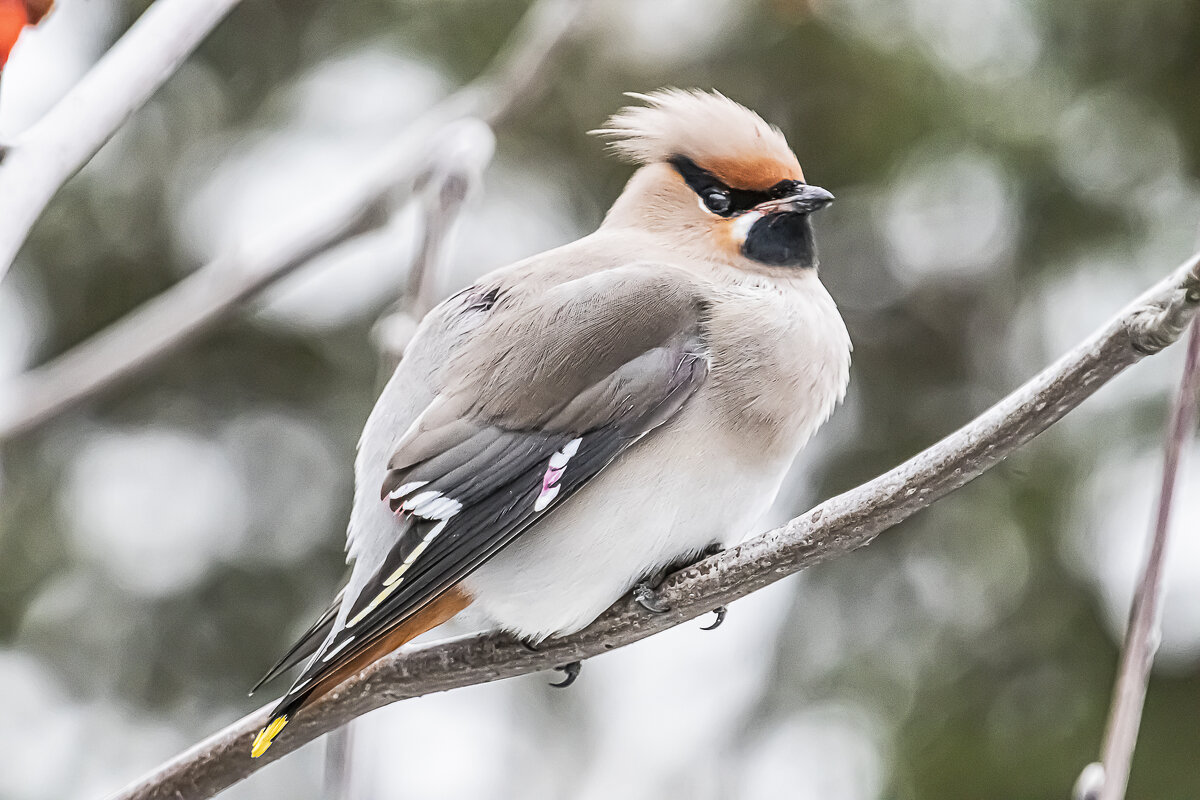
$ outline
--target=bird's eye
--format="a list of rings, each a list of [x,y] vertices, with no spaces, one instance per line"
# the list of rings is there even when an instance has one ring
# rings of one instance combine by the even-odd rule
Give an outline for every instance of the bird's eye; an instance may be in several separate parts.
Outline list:
[[[730,197],[725,193],[718,190],[711,190],[704,195],[703,200],[705,205],[709,210],[718,215],[723,214],[729,211],[731,203]]]
[[[771,188],[768,192],[770,199],[781,199],[795,192],[801,185],[798,181],[782,181]]]

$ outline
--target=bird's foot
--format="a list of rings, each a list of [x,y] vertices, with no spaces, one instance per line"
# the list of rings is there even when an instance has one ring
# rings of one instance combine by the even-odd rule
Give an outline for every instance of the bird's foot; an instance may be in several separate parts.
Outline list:
[[[575,661],[566,664],[554,667],[555,670],[564,673],[564,678],[556,683],[552,682],[548,685],[558,688],[565,688],[573,684],[581,671],[581,661]],[[540,641],[536,642],[522,636],[514,636],[515,641],[523,648],[530,653],[539,653],[543,652]]]
[[[670,607],[662,600],[656,589],[652,587],[650,581],[644,581],[635,585],[633,592],[633,599],[644,608],[652,613],[660,614],[670,611]],[[662,584],[660,579],[655,586]]]
[[[720,626],[725,620],[727,613],[727,608],[724,606],[720,606],[712,610],[716,616],[715,620],[709,625],[701,627],[701,630],[709,631],[714,630]]]
[[[720,543],[712,543],[697,556],[689,556],[672,563],[653,573],[644,580],[635,585],[632,591],[633,599],[644,608],[653,613],[666,613],[672,609],[661,599],[658,591],[668,575],[676,571],[689,567],[723,550]],[[718,619],[709,629],[717,627],[724,620],[724,610],[713,609],[718,612]]]
[[[582,666],[581,661],[575,661],[567,664],[555,667],[555,670],[560,671],[564,674],[564,678],[560,682],[554,683],[550,683],[550,686],[557,688],[566,688],[572,685],[578,677]]]

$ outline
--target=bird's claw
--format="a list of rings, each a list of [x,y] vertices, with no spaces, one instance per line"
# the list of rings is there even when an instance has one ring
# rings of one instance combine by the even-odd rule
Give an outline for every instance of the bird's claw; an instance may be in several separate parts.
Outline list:
[[[727,610],[726,606],[720,606],[712,610],[716,616],[715,620],[709,625],[701,627],[701,630],[710,631],[719,627],[724,621],[727,614]]]
[[[580,661],[576,661],[553,668],[564,673],[564,679],[556,683],[553,682],[548,685],[557,688],[565,688],[571,686],[575,681],[580,673],[582,665]]]
[[[636,585],[633,591],[633,599],[644,608],[652,613],[660,614],[670,611],[670,607],[666,605],[656,591],[645,582]]]
[[[663,601],[658,591],[663,584],[668,574],[677,570],[682,569],[697,563],[701,560],[722,551],[722,546],[718,543],[714,543],[705,548],[698,557],[688,557],[658,570],[645,579],[634,586],[632,593],[633,599],[646,610],[656,614],[666,613],[672,609]],[[719,625],[724,618],[724,611],[715,609],[718,613],[718,619],[709,629],[714,628]]]

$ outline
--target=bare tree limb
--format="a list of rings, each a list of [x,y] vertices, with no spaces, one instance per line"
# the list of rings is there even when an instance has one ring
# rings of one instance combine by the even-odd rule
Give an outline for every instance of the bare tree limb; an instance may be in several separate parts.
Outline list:
[[[355,723],[351,722],[331,732],[326,738],[323,787],[322,797],[326,800],[353,800],[354,779],[351,760],[354,748],[354,737]]]
[[[239,0],[156,0],[102,58],[47,114],[3,148],[0,164],[0,280],[4,276],[40,214],[60,187],[76,173],[132,114],[145,103],[208,34],[238,4]]]
[[[450,168],[430,173],[421,201],[422,211],[422,229],[417,255],[410,270],[405,295],[409,312],[417,319],[423,318],[436,303],[436,281],[444,266],[449,235],[468,197],[480,180],[482,168],[491,157],[491,146],[486,153],[475,153],[462,164],[446,164]]]
[[[113,800],[195,800],[210,797],[276,759],[360,715],[399,700],[543,670],[619,648],[708,612],[798,571],[868,544],[874,537],[978,476],[1054,423],[1123,369],[1175,342],[1200,307],[1200,253],[1130,305],[1096,333],[976,419],[882,476],[829,500],[784,525],[673,574],[660,590],[671,611],[650,616],[635,603],[623,599],[582,632],[548,641],[536,652],[499,634],[474,635],[404,650],[381,660],[318,701],[294,721],[260,760],[248,756],[251,739],[267,720],[269,706],[248,715],[113,796]]]
[[[1129,625],[1123,649],[1099,765],[1088,765],[1077,784],[1076,796],[1102,800],[1121,800],[1125,796],[1153,660],[1161,638],[1163,579],[1175,490],[1182,467],[1187,443],[1195,431],[1197,395],[1200,390],[1200,325],[1193,325],[1190,333],[1182,381],[1172,412],[1165,449],[1162,479],[1152,536],[1143,571],[1133,599]]]
[[[475,120],[463,120],[455,148],[443,158],[432,162],[417,181],[418,186],[416,202],[419,207],[421,230],[417,250],[409,270],[406,287],[398,304],[379,318],[373,330],[373,340],[380,353],[384,376],[388,378],[399,362],[420,321],[437,302],[437,281],[445,266],[450,235],[467,200],[482,184],[483,172],[493,157],[495,141],[489,128]]]
[[[494,155],[495,140],[490,128],[478,120],[469,118],[458,123],[453,147],[447,148],[443,158],[433,159],[415,182],[415,203],[419,206],[421,231],[416,254],[410,266],[403,295],[394,308],[381,316],[371,332],[380,357],[382,379],[387,380],[398,365],[422,318],[436,303],[436,283],[446,264],[449,238],[467,201],[481,187],[484,171]],[[356,760],[363,755],[353,753],[354,722],[332,731],[326,741],[325,800],[350,800],[353,796]]]
[[[551,60],[576,29],[590,0],[540,0],[526,15],[509,43],[482,77],[446,98],[425,114],[342,188],[305,212],[289,216],[287,222],[269,236],[216,259],[80,345],[0,387],[0,442],[35,427],[156,363],[239,310],[249,300],[320,253],[384,222],[389,199],[409,189],[439,143],[446,124],[473,115],[491,126],[507,118],[521,104],[529,101]],[[0,207],[7,202],[0,190]],[[197,0],[216,5],[216,0]]]

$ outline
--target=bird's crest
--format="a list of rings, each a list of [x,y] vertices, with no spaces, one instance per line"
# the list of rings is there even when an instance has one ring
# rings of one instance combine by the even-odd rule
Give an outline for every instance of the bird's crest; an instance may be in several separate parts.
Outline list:
[[[803,180],[800,166],[780,129],[764,121],[759,115],[717,92],[668,88],[647,94],[626,93],[645,104],[625,107],[612,116],[604,127],[589,132],[607,138],[612,149],[623,158],[637,164],[647,164],[667,160],[675,156],[686,156],[730,185],[746,189],[765,189],[784,179]]]

